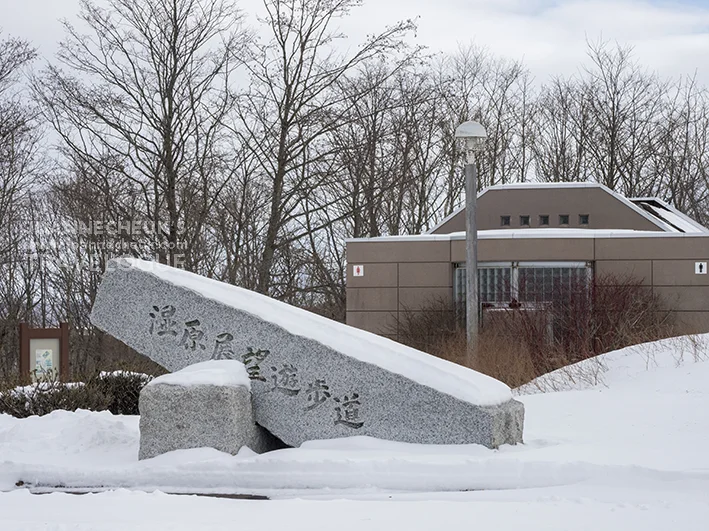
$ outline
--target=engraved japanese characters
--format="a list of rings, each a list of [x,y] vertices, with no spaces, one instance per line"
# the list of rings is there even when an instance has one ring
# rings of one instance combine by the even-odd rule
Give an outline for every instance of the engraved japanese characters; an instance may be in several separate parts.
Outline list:
[[[267,384],[269,392],[279,393],[285,396],[302,402],[301,407],[304,413],[329,406],[332,413],[333,423],[356,430],[362,428],[365,423],[361,415],[362,401],[358,392],[349,391],[339,396],[333,395],[334,391],[327,385],[325,376],[316,378],[306,384],[301,383],[298,368],[295,364],[287,362],[269,366],[265,377],[262,365],[272,352],[248,346],[243,353],[233,346],[234,335],[226,331],[218,332],[212,339],[205,332],[200,319],[187,317],[182,319],[175,304],[151,305],[147,312],[147,333],[165,342],[173,342],[175,347],[191,351],[209,351],[213,360],[237,359],[243,363],[251,380]]]

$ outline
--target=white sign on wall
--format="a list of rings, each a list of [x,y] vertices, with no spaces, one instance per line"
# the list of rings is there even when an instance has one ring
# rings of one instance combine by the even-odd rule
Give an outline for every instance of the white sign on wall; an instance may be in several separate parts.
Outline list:
[[[699,275],[703,275],[707,274],[707,262],[696,262],[695,265],[695,274]]]
[[[358,277],[363,277],[364,275],[364,266],[362,265],[353,265],[353,276]]]

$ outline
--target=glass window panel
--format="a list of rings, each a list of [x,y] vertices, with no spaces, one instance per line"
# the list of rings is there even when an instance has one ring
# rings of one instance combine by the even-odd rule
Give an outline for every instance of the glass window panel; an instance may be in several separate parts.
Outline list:
[[[569,267],[551,267],[540,266],[536,267],[519,267],[519,296],[520,302],[551,302],[560,298],[567,297],[581,286],[588,286],[588,277],[587,268]]]
[[[541,303],[557,301],[569,296],[583,287],[588,287],[590,276],[588,267],[563,267],[556,265],[545,266],[541,264],[537,266],[526,266],[518,268],[516,291],[519,302],[524,303]],[[513,277],[511,267],[481,267],[478,274],[478,285],[480,302],[492,304],[506,304],[512,300],[513,287],[512,283]],[[466,267],[456,267],[454,275],[454,296],[456,303],[463,306],[466,299],[466,291],[465,287],[466,275]]]

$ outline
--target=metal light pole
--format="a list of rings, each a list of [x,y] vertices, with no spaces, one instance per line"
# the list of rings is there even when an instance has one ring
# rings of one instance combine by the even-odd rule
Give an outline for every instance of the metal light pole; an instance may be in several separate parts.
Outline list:
[[[478,283],[477,250],[476,203],[477,193],[477,169],[475,163],[475,153],[482,150],[487,135],[483,126],[477,122],[469,121],[458,126],[455,132],[455,137],[465,139],[466,162],[465,166],[466,210],[466,324],[468,365],[472,362],[477,349],[479,328],[479,304]]]

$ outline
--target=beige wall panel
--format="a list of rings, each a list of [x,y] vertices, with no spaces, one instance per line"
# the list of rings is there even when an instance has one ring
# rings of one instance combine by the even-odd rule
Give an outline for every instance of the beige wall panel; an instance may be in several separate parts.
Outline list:
[[[695,260],[657,260],[652,262],[653,266],[653,282],[655,286],[709,286],[709,274],[699,275],[695,274]]]
[[[384,311],[388,310],[397,311],[397,288],[348,288],[346,295],[347,310],[364,311]]]
[[[399,288],[399,302],[401,310],[409,310],[413,311],[420,310],[430,305],[438,307],[442,304],[446,306],[452,305],[452,287],[424,288],[417,288],[409,287],[409,288]]]
[[[631,277],[640,280],[643,284],[647,285],[651,284],[652,278],[652,262],[649,260],[626,260],[624,261],[598,261],[595,263],[596,275],[600,277],[607,275],[621,279]]]
[[[452,286],[452,264],[440,262],[438,263],[399,263],[399,287],[445,287]]]
[[[684,334],[709,333],[709,312],[676,312],[672,314],[677,328],[677,333]]]
[[[593,260],[594,252],[594,240],[590,238],[568,239],[553,238],[549,239],[528,239],[486,239],[478,241],[478,260],[482,262],[507,261],[588,261]],[[461,240],[451,241],[451,262],[465,262],[465,241]]]
[[[660,298],[663,309],[664,308],[679,312],[684,311],[709,311],[709,286],[698,286],[694,287],[655,287],[654,291]]]
[[[594,255],[593,242],[592,238],[568,239],[555,238],[547,239],[528,239],[490,239],[480,240],[478,244],[478,261],[586,261],[593,260]]]
[[[480,197],[477,204],[477,224],[479,230],[507,228],[520,228],[520,216],[529,215],[531,228],[540,227],[539,215],[549,215],[549,227],[560,227],[559,214],[569,215],[569,228],[579,227],[579,214],[589,214],[589,224],[582,227],[593,229],[615,229],[660,230],[656,225],[630,206],[599,188],[583,188],[559,188],[490,190]],[[464,212],[460,212],[435,231],[436,235],[466,230]],[[510,216],[510,227],[501,227],[502,215]]]
[[[412,241],[391,241],[347,242],[347,260],[349,264],[385,263],[402,262],[450,262],[450,241]]]
[[[455,313],[451,311],[441,312],[437,312],[438,315],[432,315],[431,312],[410,311],[408,312],[399,312],[400,325],[398,341],[404,343],[406,339],[407,327],[408,329],[407,319],[412,319],[416,323],[436,322],[453,323],[455,319]],[[420,337],[420,329],[416,332]]]
[[[466,262],[466,244],[465,240],[451,240],[451,263]]]
[[[375,287],[396,287],[398,283],[397,263],[386,263],[358,264],[364,266],[364,276],[354,276],[353,271],[354,263],[348,263],[347,268],[347,288]]]
[[[389,335],[396,330],[397,322],[396,312],[358,312],[348,311],[346,317],[346,323],[351,326],[377,334]]]
[[[455,232],[461,232],[466,230],[465,224],[466,222],[465,220],[464,211],[461,211],[439,227],[433,232],[436,234],[449,234]]]
[[[663,259],[667,258],[680,259],[700,259],[709,260],[709,237],[666,237],[638,238],[599,238],[595,240],[595,252],[597,260],[652,259]]]
[[[569,215],[569,228],[579,227],[579,214],[589,214],[589,224],[582,227],[593,229],[616,229],[659,230],[657,226],[631,207],[599,188],[580,188],[557,188],[492,190],[486,193],[479,199],[477,221],[479,230],[500,228],[500,216],[509,214],[511,223],[510,228],[520,228],[520,215],[530,215],[531,227],[539,227],[539,215],[549,215],[549,227],[559,227],[559,214]]]

